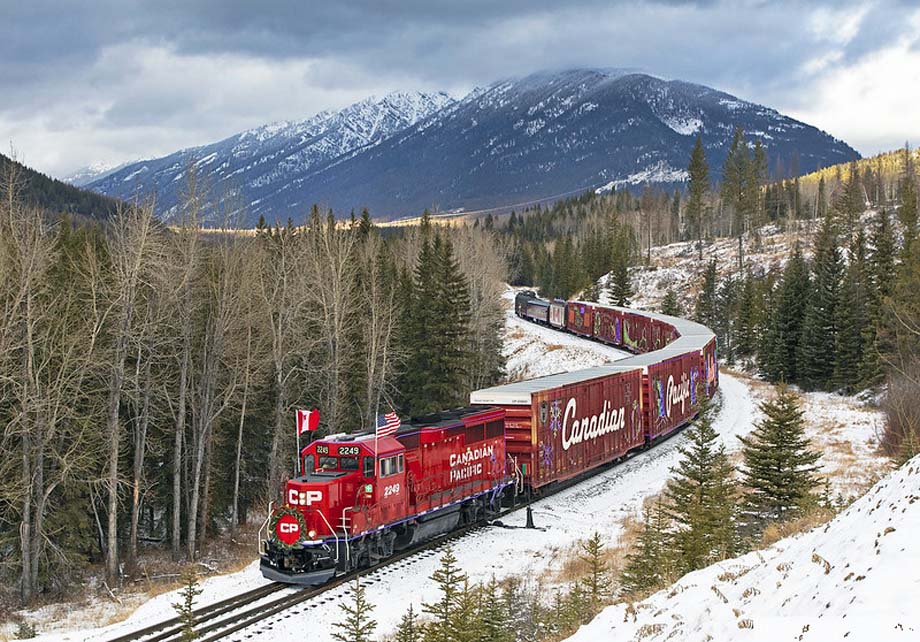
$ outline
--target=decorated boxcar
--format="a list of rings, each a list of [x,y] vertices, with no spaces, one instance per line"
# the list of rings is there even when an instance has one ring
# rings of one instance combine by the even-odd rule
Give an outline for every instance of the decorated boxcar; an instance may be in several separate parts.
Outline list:
[[[498,406],[506,411],[505,428],[508,456],[526,485],[535,490],[583,474],[593,468],[611,462],[644,445],[645,439],[641,418],[641,396],[642,370],[638,369],[612,372],[608,367],[599,367],[569,373],[565,373],[474,391],[470,398],[472,403]]]
[[[592,337],[594,332],[594,304],[577,301],[566,303],[566,330],[583,336]]]
[[[556,299],[550,302],[549,319],[549,324],[553,327],[559,329],[565,329],[565,315],[566,301]]]

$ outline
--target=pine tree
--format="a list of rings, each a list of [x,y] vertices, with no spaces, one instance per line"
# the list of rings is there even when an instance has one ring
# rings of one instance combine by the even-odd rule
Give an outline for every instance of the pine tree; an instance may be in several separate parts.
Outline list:
[[[662,301],[661,313],[667,315],[680,317],[683,313],[678,297],[672,288],[668,288]]]
[[[682,458],[677,466],[671,469],[672,475],[665,492],[668,515],[674,527],[671,540],[678,572],[684,573],[701,568],[733,551],[734,533],[732,516],[734,505],[732,477],[733,470],[725,452],[724,445],[717,445],[718,436],[712,425],[708,400],[704,395],[698,417],[687,434],[689,445],[677,448]]]
[[[891,296],[896,279],[895,261],[896,244],[888,210],[883,207],[878,213],[871,235],[871,251],[867,260],[867,280],[866,312],[868,320],[862,333],[862,362],[860,366],[860,387],[866,388],[880,385],[884,378],[879,331],[884,320],[883,316],[884,304]]]
[[[657,500],[654,509],[649,505],[643,508],[642,528],[634,548],[626,557],[625,565],[620,577],[620,583],[624,594],[633,598],[642,598],[666,586],[671,578],[671,565],[669,557],[669,523],[663,502]]]
[[[798,381],[806,390],[827,389],[833,384],[836,356],[836,348],[839,323],[839,293],[843,270],[835,226],[829,214],[824,219],[815,244],[814,277],[803,323],[797,367]]]
[[[396,631],[394,642],[422,642],[422,630],[415,613],[410,603],[409,609],[402,617]]]
[[[706,199],[710,187],[709,170],[701,140],[701,136],[697,135],[688,168],[689,179],[688,184],[688,194],[686,208],[686,214],[690,237],[696,239],[699,259],[703,261],[703,254],[702,245]]]
[[[752,433],[747,437],[741,437],[743,462],[742,478],[747,491],[744,501],[742,521],[749,536],[758,536],[768,521],[782,521],[801,514],[813,500],[813,493],[821,483],[815,475],[820,454],[812,450],[810,442],[804,431],[804,414],[795,395],[786,386],[781,386],[776,399],[764,402],[759,406],[766,417],[756,424]]]
[[[181,630],[180,639],[184,642],[190,642],[198,638],[198,634],[194,628],[196,621],[194,606],[197,597],[202,593],[194,567],[189,565],[184,570],[181,576],[183,587],[179,592],[182,601],[172,605],[177,614]]]
[[[868,298],[868,285],[866,275],[866,264],[864,234],[862,230],[858,230],[849,253],[850,257],[846,273],[841,286],[839,312],[839,326],[836,349],[835,374],[836,386],[851,394],[860,389],[864,378],[863,371],[865,333],[870,321],[867,308]]]
[[[860,178],[858,165],[854,159],[849,166],[849,174],[840,198],[835,205],[840,215],[845,236],[849,237],[855,229],[859,216],[864,208],[863,188]]]
[[[345,601],[340,603],[339,607],[343,614],[343,621],[332,623],[333,629],[332,637],[339,642],[371,642],[373,634],[378,623],[369,616],[374,607],[366,600],[364,588],[357,577],[351,587],[351,602]]]
[[[612,268],[607,280],[608,298],[611,304],[618,306],[628,306],[633,293],[629,271],[632,241],[629,229],[625,226],[618,226],[615,236],[612,259]]]
[[[760,366],[765,375],[772,381],[781,381],[792,382],[797,380],[797,356],[801,339],[801,333],[810,291],[810,279],[807,266],[797,245],[787,264],[770,312],[768,325],[760,355]]]
[[[580,545],[579,559],[587,565],[589,574],[581,581],[593,612],[598,612],[603,604],[609,597],[611,593],[609,576],[610,570],[605,558],[605,549],[599,532],[595,531],[591,537]]]
[[[459,638],[456,628],[457,622],[458,605],[465,586],[467,586],[468,578],[460,569],[456,558],[451,547],[447,547],[440,560],[440,567],[432,574],[431,578],[438,586],[440,593],[440,598],[435,603],[423,604],[423,612],[432,618],[425,626],[423,638],[424,642],[457,642]]]
[[[918,232],[918,193],[915,173],[909,146],[905,146],[903,154],[903,174],[900,186],[900,198],[901,204],[897,211],[898,219],[901,224],[903,233],[902,256],[905,260],[913,251]]]
[[[703,276],[703,282],[698,293],[696,303],[694,314],[694,320],[710,328],[714,328],[718,318],[718,285],[715,259],[708,264]]]
[[[748,273],[743,278],[740,285],[736,309],[735,332],[735,351],[738,357],[747,357],[754,354],[758,341],[757,333],[759,326],[760,298],[758,294],[755,279]]]
[[[513,631],[508,625],[509,615],[501,598],[498,581],[493,577],[480,588],[480,612],[479,616],[481,628],[481,642],[514,642],[515,637]]]

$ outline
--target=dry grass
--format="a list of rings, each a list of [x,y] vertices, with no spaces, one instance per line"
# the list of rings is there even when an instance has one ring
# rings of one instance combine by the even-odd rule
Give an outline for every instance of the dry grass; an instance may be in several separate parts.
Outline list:
[[[33,617],[27,615],[26,619],[41,633],[51,632],[70,615],[77,619],[92,621],[95,626],[108,626],[125,620],[140,606],[155,597],[181,587],[180,574],[187,563],[173,561],[168,548],[148,547],[142,550],[136,569],[124,577],[120,586],[111,595],[97,578],[102,577],[104,570],[101,566],[89,567],[82,578],[74,578],[66,593],[67,600],[62,602],[61,595],[40,596],[30,606],[30,611],[42,610]],[[196,567],[201,577],[238,572],[257,558],[256,537],[262,518],[253,514],[249,524],[243,526],[234,537],[228,533],[211,539],[201,552]],[[10,591],[0,597],[0,621],[17,623],[24,618],[19,608],[17,596]],[[4,642],[9,631],[0,626],[0,642]]]
[[[626,556],[632,549],[641,531],[642,523],[637,516],[631,515],[620,521],[621,531],[619,536],[615,542],[606,546],[604,559],[609,569],[612,578],[616,578],[622,570]],[[588,564],[580,558],[582,554],[581,541],[562,552],[562,562],[560,568],[555,571],[549,571],[550,575],[547,579],[552,582],[570,584],[587,576],[589,571]]]
[[[818,507],[813,509],[803,516],[795,519],[768,525],[762,535],[760,548],[766,548],[782,539],[803,533],[825,524],[833,518],[836,513],[827,509]]]

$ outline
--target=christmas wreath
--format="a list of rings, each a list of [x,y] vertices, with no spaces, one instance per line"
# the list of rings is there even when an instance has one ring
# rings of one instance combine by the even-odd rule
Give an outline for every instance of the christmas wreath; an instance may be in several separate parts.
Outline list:
[[[303,538],[306,531],[306,525],[303,516],[301,512],[291,507],[286,507],[276,511],[272,516],[269,525],[269,530],[272,538],[276,544],[285,549],[293,549]],[[299,528],[299,534],[297,540],[289,544],[280,539],[277,533],[277,523],[284,517],[289,515],[293,516],[297,521]]]

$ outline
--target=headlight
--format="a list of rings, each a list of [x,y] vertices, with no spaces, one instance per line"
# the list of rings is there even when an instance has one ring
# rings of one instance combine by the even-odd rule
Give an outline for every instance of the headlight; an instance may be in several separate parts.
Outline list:
[[[316,538],[316,534],[317,534],[315,530],[309,530],[307,534],[309,539],[312,540]]]

